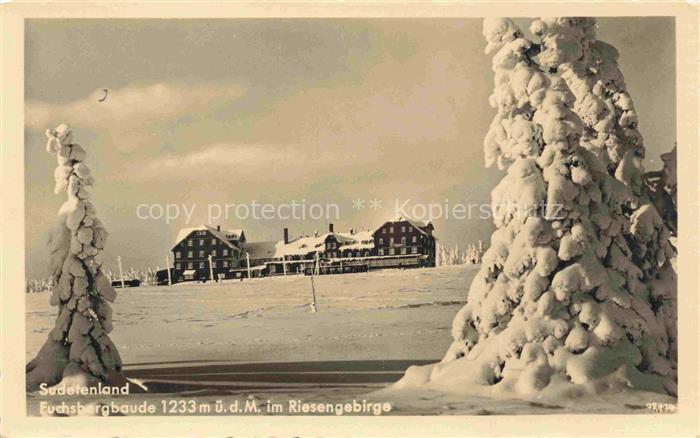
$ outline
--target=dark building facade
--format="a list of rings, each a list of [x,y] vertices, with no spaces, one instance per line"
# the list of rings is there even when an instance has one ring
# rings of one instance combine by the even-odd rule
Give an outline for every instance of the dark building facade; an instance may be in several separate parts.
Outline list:
[[[394,220],[386,222],[373,232],[374,244],[373,255],[381,257],[384,256],[403,256],[410,255],[419,256],[425,266],[435,266],[436,243],[433,233],[434,227],[431,222],[425,223],[400,217]]]
[[[213,279],[224,278],[230,269],[240,265],[242,254],[241,248],[245,243],[245,236],[242,230],[223,230],[219,227],[214,228],[206,225],[181,231],[172,250],[174,258],[173,281],[177,282],[189,280],[210,280],[213,273]]]

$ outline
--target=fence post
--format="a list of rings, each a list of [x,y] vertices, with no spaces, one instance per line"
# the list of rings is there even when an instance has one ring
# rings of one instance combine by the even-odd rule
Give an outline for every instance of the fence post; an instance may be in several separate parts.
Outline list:
[[[170,265],[169,261],[169,257],[170,256],[166,255],[166,268],[168,276],[168,285],[172,285],[171,271],[170,270],[169,265]]]
[[[120,274],[120,276],[121,286],[123,290],[125,288],[125,284],[124,282],[122,265],[121,256],[117,256],[117,258]]]
[[[246,260],[248,277],[250,280],[251,276],[250,259],[249,254],[250,253],[246,252]]]

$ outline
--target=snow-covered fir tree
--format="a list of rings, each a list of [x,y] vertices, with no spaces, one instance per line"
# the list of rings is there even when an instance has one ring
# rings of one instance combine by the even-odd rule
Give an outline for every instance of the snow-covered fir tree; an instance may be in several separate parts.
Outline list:
[[[447,266],[469,264],[480,264],[483,254],[483,245],[481,241],[477,244],[469,244],[464,251],[457,245],[450,248],[445,246],[440,243],[437,243],[436,248],[436,266]]]
[[[663,163],[663,168],[659,171],[648,172],[645,176],[650,189],[653,194],[654,205],[672,234],[677,236],[677,153],[675,145],[671,151],[661,155],[661,159]]]
[[[107,334],[112,331],[112,311],[109,303],[115,300],[116,292],[102,271],[102,254],[107,236],[107,231],[97,216],[87,188],[93,185],[94,179],[89,169],[84,162],[86,153],[82,147],[72,142],[72,133],[67,125],[62,124],[53,130],[47,130],[47,152],[57,156],[57,166],[55,172],[55,193],[66,192],[67,200],[60,208],[57,221],[50,238],[49,265],[54,286],[50,300],[51,304],[58,307],[58,315],[54,327],[50,332],[47,340],[35,358],[26,365],[26,386],[29,391],[37,390],[40,384],[55,385],[59,383],[89,385],[102,381],[111,384],[123,385],[126,381],[120,374],[122,362],[116,347]]]
[[[545,18],[533,20],[529,29],[540,41],[530,41],[510,19],[485,19],[483,33],[487,41],[486,54],[493,54],[494,90],[489,102],[497,111],[484,142],[486,163],[508,171],[491,195],[495,229],[480,269],[469,290],[468,301],[455,318],[452,330],[453,342],[440,364],[410,368],[396,387],[427,386],[451,391],[457,389],[488,396],[515,395],[528,399],[564,393],[579,394],[629,388],[675,394],[677,372],[676,311],[676,278],[672,263],[676,253],[669,243],[669,231],[655,206],[648,185],[644,182],[642,163],[644,148],[633,103],[617,64],[618,52],[613,46],[596,39],[593,18]]]

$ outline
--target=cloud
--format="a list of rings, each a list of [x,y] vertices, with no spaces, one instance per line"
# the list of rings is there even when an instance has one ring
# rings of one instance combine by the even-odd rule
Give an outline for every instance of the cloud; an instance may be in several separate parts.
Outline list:
[[[289,169],[294,169],[308,164],[311,160],[307,153],[294,147],[282,145],[252,144],[215,143],[187,153],[161,155],[153,158],[143,169],[140,175],[140,179],[167,179],[171,177],[180,178],[184,175],[210,175],[223,172],[232,175],[253,175],[260,172],[270,174],[273,169],[276,174],[283,174]],[[332,157],[322,154],[313,158],[313,164],[321,164]]]
[[[107,98],[102,102],[98,101],[105,95],[102,89],[97,89],[85,98],[65,103],[50,103],[34,100],[26,101],[25,122],[27,128],[42,131],[64,121],[74,127],[93,130],[99,134],[110,136],[118,149],[127,151],[135,148],[149,139],[154,125],[160,125],[184,116],[212,110],[217,106],[240,98],[245,92],[244,88],[238,85],[217,83],[192,85],[175,84],[162,82],[148,85],[127,86],[119,89],[110,89]]]
[[[175,169],[180,170],[198,168],[203,170],[207,166],[220,166],[224,167],[233,166],[249,167],[256,166],[267,166],[273,164],[283,164],[287,162],[296,161],[297,153],[291,149],[281,146],[259,145],[241,145],[220,143],[206,146],[196,151],[179,155],[169,155],[150,163],[146,170],[152,172],[159,170],[167,172]]]

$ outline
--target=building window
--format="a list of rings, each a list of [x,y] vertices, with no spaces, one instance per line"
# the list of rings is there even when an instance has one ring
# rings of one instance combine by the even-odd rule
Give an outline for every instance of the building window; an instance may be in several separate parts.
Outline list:
[[[181,263],[176,263],[176,269],[179,270],[181,269]]]
[[[416,236],[412,236],[412,243],[416,243],[417,242],[417,238]]]
[[[192,239],[188,239],[187,243],[189,247],[192,247],[193,245],[193,241]]]
[[[204,246],[204,239],[200,239],[199,241],[199,245],[202,246]]]
[[[212,249],[214,250],[211,250],[211,255],[215,257],[217,256],[217,252],[216,249]]]
[[[199,268],[201,269],[205,268],[205,263],[203,262],[199,262]]]
[[[227,260],[223,260],[225,261],[222,261],[222,264],[224,268],[230,267],[229,266],[229,262]]]
[[[394,248],[390,248],[389,251],[389,255],[395,255],[395,250]]]
[[[223,256],[228,256],[228,249],[224,248],[222,251]]]
[[[402,233],[406,231],[406,227],[405,226],[401,226],[401,231]]]
[[[188,251],[188,258],[193,258],[193,251]]]
[[[389,242],[390,246],[392,244],[394,244],[394,238],[392,237],[391,236]]]
[[[382,228],[382,234],[386,234],[386,228]]]
[[[217,268],[217,261],[212,261],[212,268]]]
[[[404,245],[406,244],[406,238],[404,235],[401,239],[401,244]]]
[[[417,254],[417,252],[418,248],[416,247],[412,247],[411,250],[412,254]]]
[[[199,254],[199,257],[204,257],[205,253],[204,250],[200,250],[198,254]]]
[[[379,238],[379,243],[380,245],[384,243],[383,240],[383,238]]]
[[[194,263],[190,262],[188,263],[187,264],[187,268],[189,269],[193,269],[193,264]]]
[[[381,249],[380,247],[379,251],[379,255],[382,256],[384,255],[384,249]]]
[[[406,248],[407,247],[402,247],[401,250],[401,254],[403,255],[407,253]]]
[[[181,252],[179,251],[178,250],[175,254],[175,258],[177,259],[181,258]]]
[[[389,229],[389,233],[393,233],[394,231],[394,229],[392,225]]]

